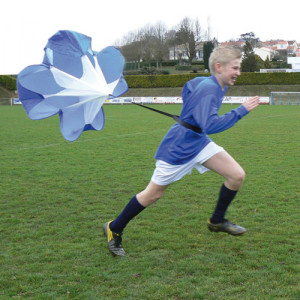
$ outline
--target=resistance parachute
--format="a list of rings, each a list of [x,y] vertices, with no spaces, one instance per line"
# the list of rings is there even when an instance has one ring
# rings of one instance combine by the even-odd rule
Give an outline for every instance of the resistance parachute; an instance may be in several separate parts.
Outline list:
[[[127,84],[123,76],[124,59],[119,50],[111,46],[104,48],[101,52],[96,52],[91,49],[91,38],[82,34],[71,31],[59,31],[49,39],[45,49],[45,54],[42,64],[29,66],[20,72],[17,79],[17,87],[20,100],[29,118],[33,120],[37,120],[47,118],[59,113],[60,121],[60,127],[63,137],[69,141],[74,141],[80,136],[83,131],[90,130],[100,130],[104,127],[105,119],[102,105],[107,99],[120,96],[128,90]]]

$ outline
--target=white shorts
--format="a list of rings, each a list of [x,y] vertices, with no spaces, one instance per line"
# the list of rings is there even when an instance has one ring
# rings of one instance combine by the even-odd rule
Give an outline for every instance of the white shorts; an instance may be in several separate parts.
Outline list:
[[[168,185],[174,182],[179,180],[187,174],[191,174],[193,169],[197,169],[200,174],[210,170],[202,165],[202,164],[216,154],[225,150],[213,142],[210,142],[197,156],[188,162],[184,164],[178,165],[173,165],[165,162],[161,160],[156,160],[156,167],[152,176],[151,181],[158,185]]]

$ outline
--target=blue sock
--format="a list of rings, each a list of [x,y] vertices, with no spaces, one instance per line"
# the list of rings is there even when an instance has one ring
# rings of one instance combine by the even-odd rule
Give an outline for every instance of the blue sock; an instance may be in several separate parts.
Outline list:
[[[234,191],[229,189],[223,184],[221,188],[218,201],[214,212],[210,220],[213,223],[220,223],[224,221],[225,214],[231,202],[234,198],[236,195],[237,191]]]
[[[129,222],[131,220],[142,211],[145,207],[140,204],[137,199],[135,195],[129,202],[122,212],[121,213],[115,220],[111,222],[109,226],[112,231],[120,234]]]

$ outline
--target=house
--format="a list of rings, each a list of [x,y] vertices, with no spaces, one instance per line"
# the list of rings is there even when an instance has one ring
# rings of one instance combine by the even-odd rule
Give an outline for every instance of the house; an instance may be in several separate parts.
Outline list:
[[[244,47],[245,43],[245,41],[232,41],[228,42],[223,42],[218,45],[222,47],[230,46],[237,47],[241,49]]]
[[[270,61],[275,54],[276,52],[277,51],[267,47],[261,47],[259,48],[255,48],[253,49],[255,54],[259,56],[261,59],[265,61],[268,58]]]
[[[186,45],[184,44],[180,44],[182,45],[179,45],[169,48],[169,59],[172,60],[187,60],[189,59]],[[199,61],[203,61],[203,48],[204,42],[200,42],[196,44],[196,56],[195,60]]]
[[[288,57],[288,64],[291,64],[292,66],[292,71],[295,72],[300,72],[300,57]]]
[[[253,49],[255,54],[261,57],[261,59],[265,61],[268,58],[270,61],[278,53],[283,50],[287,51],[287,56],[293,56],[300,57],[300,45],[295,41],[273,40],[269,40],[271,41],[261,42],[257,43],[257,47]],[[185,45],[184,44],[169,48],[169,59],[172,60],[184,59],[188,60],[187,50]],[[246,41],[238,41],[222,42],[217,45],[222,46],[234,46],[240,48],[242,51]],[[196,60],[201,61],[203,60],[203,48],[204,42],[201,42],[196,45]]]
[[[287,50],[287,49],[289,45],[287,41],[281,40],[271,40],[269,41],[263,42],[264,46],[272,49],[273,50],[278,50],[276,51],[283,50]]]

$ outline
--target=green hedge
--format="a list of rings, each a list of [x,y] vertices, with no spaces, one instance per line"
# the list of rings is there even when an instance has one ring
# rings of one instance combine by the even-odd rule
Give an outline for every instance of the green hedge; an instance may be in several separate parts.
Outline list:
[[[15,91],[17,89],[16,86],[16,78],[13,77],[8,75],[0,75],[0,85],[8,90],[13,91]]]
[[[125,75],[125,78],[128,84],[129,88],[148,88],[171,87],[181,87],[188,81],[198,76],[210,76],[210,73],[186,73],[188,74],[160,75]],[[238,78],[235,84],[238,85],[289,85],[300,84],[300,72],[288,73],[252,73],[242,73]],[[10,76],[4,75],[0,75],[0,85],[7,89],[12,91],[16,90],[16,78]]]
[[[179,65],[175,67],[176,70],[183,71],[190,71],[192,67],[192,65]]]
[[[129,75],[125,76],[125,80],[127,81],[129,87],[132,88],[148,88],[171,87],[181,87],[188,81],[196,77],[197,76],[209,76],[208,72],[204,74],[197,73],[199,74],[195,74],[189,73],[191,74],[161,75]]]
[[[300,72],[284,73],[278,72],[280,73],[253,73],[250,72],[246,73],[242,73],[238,78],[235,84],[238,85],[287,85],[300,84]]]
[[[130,88],[146,88],[169,87],[180,87],[184,85],[187,81],[192,79],[198,76],[210,76],[210,73],[189,73],[191,74],[169,75],[130,75],[124,76]],[[252,73],[242,73],[238,78],[234,85],[289,85],[300,84],[300,72],[288,73]]]

